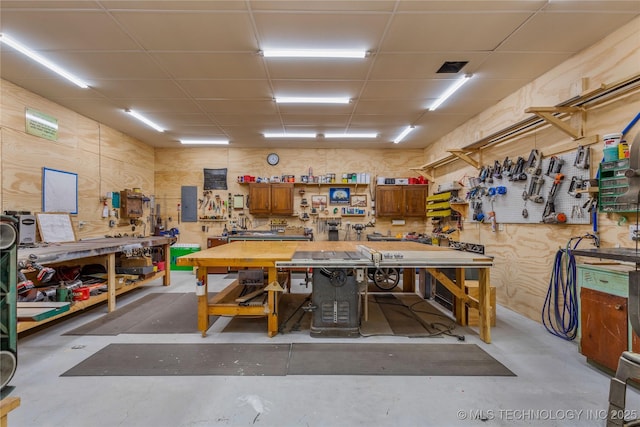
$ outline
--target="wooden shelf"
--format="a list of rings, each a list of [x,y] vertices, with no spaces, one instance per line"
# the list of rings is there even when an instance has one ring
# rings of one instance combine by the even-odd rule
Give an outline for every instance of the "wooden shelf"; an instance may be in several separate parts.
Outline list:
[[[438,168],[455,161],[462,160],[478,168],[482,163],[482,149],[518,138],[544,127],[553,126],[572,137],[573,141],[563,149],[567,151],[574,149],[579,145],[588,145],[593,144],[599,140],[597,134],[586,137],[583,133],[583,127],[588,109],[597,106],[617,97],[637,91],[640,87],[640,73],[610,84],[604,84],[595,89],[551,107],[531,107],[526,109],[524,113],[532,113],[533,115],[500,130],[461,148],[448,150],[449,155],[417,167],[408,168],[417,172],[432,182],[436,181],[434,171]],[[582,119],[581,128],[575,129],[562,120],[574,114],[580,114]],[[471,159],[469,154],[479,153],[479,160]],[[545,156],[558,154],[545,153]]]
[[[19,321],[17,324],[17,332],[19,333],[66,316],[81,310],[84,310],[90,307],[108,300],[108,292],[105,292],[99,295],[92,296],[88,299],[83,301],[76,301],[70,306],[69,310],[59,314],[40,321]],[[150,278],[134,282],[128,285],[125,285],[115,291],[116,295],[117,296],[137,288],[149,282],[165,276],[166,271],[158,271]]]

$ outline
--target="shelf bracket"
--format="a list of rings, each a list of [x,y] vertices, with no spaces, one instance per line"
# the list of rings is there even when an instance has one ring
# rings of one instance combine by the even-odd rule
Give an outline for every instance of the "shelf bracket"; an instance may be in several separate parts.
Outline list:
[[[472,158],[462,150],[456,149],[450,149],[452,150],[447,150],[448,152],[467,163],[476,169],[480,169],[480,163]]]
[[[431,173],[427,172],[427,170],[433,171],[433,167],[431,167],[427,164],[420,167],[408,168],[411,170],[415,171],[422,176],[428,180],[432,183],[435,182],[434,176],[431,171]]]
[[[575,140],[580,139],[584,137],[584,126],[586,119],[586,109],[579,107],[573,107],[568,106],[564,107],[531,107],[526,109],[525,112],[534,114],[545,120],[547,122],[567,134]],[[567,123],[561,120],[559,116],[568,114],[571,115],[576,113],[581,113],[581,121],[580,128],[576,129]]]

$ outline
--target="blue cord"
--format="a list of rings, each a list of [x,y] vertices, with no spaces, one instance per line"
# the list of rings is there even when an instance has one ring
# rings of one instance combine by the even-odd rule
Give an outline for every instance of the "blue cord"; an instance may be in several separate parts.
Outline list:
[[[560,249],[556,254],[548,290],[542,310],[542,322],[544,326],[551,334],[569,341],[576,339],[578,327],[578,299],[576,286],[577,276],[576,260],[572,252],[584,238],[594,239],[596,245],[599,246],[599,237],[590,233],[580,237],[570,239],[565,249]],[[571,242],[577,239],[576,243],[571,248]]]

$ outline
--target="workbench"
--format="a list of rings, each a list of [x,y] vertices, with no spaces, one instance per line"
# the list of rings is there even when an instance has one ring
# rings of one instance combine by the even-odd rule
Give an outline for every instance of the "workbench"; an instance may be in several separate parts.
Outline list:
[[[198,327],[204,337],[209,327],[209,316],[267,316],[267,330],[270,337],[276,335],[278,330],[278,295],[285,290],[278,281],[278,269],[307,268],[325,267],[329,268],[342,267],[367,269],[372,268],[403,268],[411,271],[414,278],[416,269],[425,269],[456,296],[456,322],[461,325],[467,325],[465,306],[477,309],[479,313],[479,330],[481,339],[487,343],[491,343],[490,324],[490,299],[489,272],[494,260],[488,256],[406,241],[392,242],[328,241],[297,242],[292,241],[238,241],[225,245],[211,248],[179,257],[176,261],[177,265],[199,266],[199,272],[211,267],[261,268],[267,270],[267,299],[264,305],[242,305],[235,302],[241,287],[237,280],[209,300],[207,286],[207,274],[197,274],[203,288],[198,294]],[[464,268],[477,268],[479,290],[477,299],[466,294],[464,290]],[[456,269],[456,281],[451,280],[438,269],[443,268]],[[404,284],[403,292],[415,292],[415,279]]]
[[[175,238],[164,236],[139,237],[95,238],[65,243],[49,244],[45,246],[18,248],[17,258],[18,262],[22,261],[26,262],[31,258],[41,265],[55,267],[72,261],[83,264],[94,262],[105,263],[107,274],[107,292],[83,301],[76,301],[67,310],[59,305],[69,303],[33,302],[26,303],[18,302],[17,307],[18,322],[17,327],[18,333],[104,301],[108,302],[108,312],[116,310],[116,296],[136,288],[148,282],[162,277],[164,286],[170,286],[170,245],[175,242]],[[166,269],[155,273],[152,277],[137,281],[133,284],[116,289],[116,254],[146,247],[162,247]],[[36,317],[32,314],[37,311]]]

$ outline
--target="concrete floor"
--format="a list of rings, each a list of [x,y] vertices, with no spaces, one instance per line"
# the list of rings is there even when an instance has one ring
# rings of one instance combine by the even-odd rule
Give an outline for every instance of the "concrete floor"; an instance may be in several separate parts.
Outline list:
[[[21,406],[9,414],[9,427],[54,426],[66,427],[131,426],[167,427],[188,426],[404,426],[469,426],[558,425],[603,426],[608,399],[609,376],[590,366],[578,352],[577,343],[564,341],[551,335],[539,324],[499,306],[497,326],[492,329],[492,344],[484,344],[477,335],[467,334],[465,342],[477,344],[515,373],[517,377],[330,376],[243,377],[239,376],[133,377],[59,377],[64,372],[111,343],[274,343],[340,341],[344,339],[310,338],[308,331],[281,334],[269,339],[266,333],[220,333],[229,320],[221,319],[214,323],[205,339],[199,334],[93,336],[62,336],[65,332],[106,314],[106,304],[19,338],[18,369],[10,384],[14,388],[9,395],[21,397]],[[171,287],[163,287],[159,279],[141,290],[120,296],[117,305],[121,307],[150,292],[194,292],[196,280],[191,272],[173,271]],[[456,343],[456,338],[369,337],[354,339],[363,343],[415,343],[419,342]],[[630,389],[627,396],[629,411],[640,410],[640,394]],[[210,291],[222,289],[230,280],[221,275],[211,275]],[[291,291],[306,289],[295,282]]]

